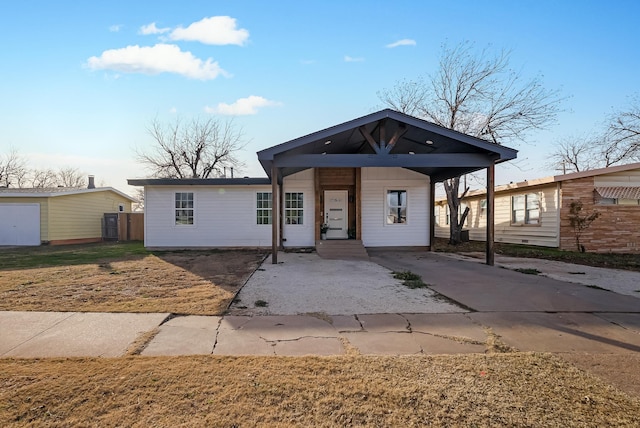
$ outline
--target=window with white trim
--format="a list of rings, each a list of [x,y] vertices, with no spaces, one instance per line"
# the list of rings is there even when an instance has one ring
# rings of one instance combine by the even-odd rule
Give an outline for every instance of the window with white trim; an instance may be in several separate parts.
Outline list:
[[[194,193],[190,192],[175,192],[175,225],[194,225]]]
[[[386,205],[386,224],[403,224],[407,222],[407,190],[387,190]]]
[[[540,208],[539,195],[535,193],[530,193],[525,195],[518,195],[512,196],[512,210],[511,223],[517,225],[536,225],[540,224]]]
[[[481,199],[479,203],[479,213],[481,217],[485,216],[486,215],[487,207],[487,199]]]
[[[257,224],[260,225],[267,225],[272,224],[272,192],[257,192],[256,202]]]
[[[285,192],[285,224],[303,225],[304,209],[303,192]]]
[[[439,225],[440,223],[440,206],[438,205],[437,204],[434,208],[434,223],[435,225]]]

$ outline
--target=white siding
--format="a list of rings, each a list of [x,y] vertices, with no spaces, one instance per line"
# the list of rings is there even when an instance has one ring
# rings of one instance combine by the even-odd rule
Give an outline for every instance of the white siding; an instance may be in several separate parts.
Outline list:
[[[256,225],[256,192],[271,192],[271,186],[147,186],[145,190],[145,247],[267,247],[271,245],[271,235],[272,229],[270,225]],[[174,202],[175,192],[194,192],[194,225],[175,226]]]
[[[559,213],[557,184],[552,183],[545,186],[501,192],[495,196],[495,242],[499,242],[554,247],[559,247]],[[511,225],[511,196],[522,195],[535,192],[540,197],[540,225]],[[469,230],[470,240],[486,241],[486,214],[480,210],[480,201],[486,198],[486,195],[464,198],[463,203],[467,203],[470,209],[465,229]],[[435,236],[443,238],[449,238],[449,226],[445,224],[446,216],[446,209],[444,205],[441,209],[440,226],[436,226]]]
[[[314,185],[314,176],[313,169],[307,169],[307,170],[294,174],[285,178],[284,183],[284,192],[303,192],[304,213],[303,225],[290,225],[284,224],[283,236],[284,240],[284,247],[311,247],[315,246],[314,233],[314,227],[315,221],[314,216],[315,208]]]
[[[387,246],[430,246],[429,239],[429,177],[412,171],[400,168],[362,168],[362,189],[361,193],[362,203],[362,236],[363,244],[368,247]],[[407,190],[407,224],[386,224],[385,213],[385,202],[387,190]]]

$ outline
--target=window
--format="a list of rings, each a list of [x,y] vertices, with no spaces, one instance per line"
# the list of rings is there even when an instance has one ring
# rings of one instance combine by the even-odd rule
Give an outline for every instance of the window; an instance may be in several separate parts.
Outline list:
[[[446,208],[446,220],[445,224],[448,225],[450,225],[450,209],[447,203]]]
[[[517,224],[536,225],[540,223],[540,216],[539,199],[538,194],[530,193],[531,194],[512,196],[512,218],[511,220],[512,224]]]
[[[440,206],[438,205],[434,207],[434,223],[435,225],[439,225],[440,219]]]
[[[121,204],[118,205],[118,212],[124,212],[125,208],[125,205],[121,203]]]
[[[292,224],[303,225],[303,193],[299,192],[292,193],[285,193],[285,224]]]
[[[176,192],[175,195],[175,225],[194,225],[194,194],[191,192]]]
[[[257,195],[256,205],[257,211],[257,225],[265,225],[272,224],[272,192],[258,192]]]
[[[387,190],[387,207],[386,224],[402,224],[406,223],[407,203],[407,190]]]
[[[487,201],[486,199],[482,199],[480,202],[480,216],[484,216],[486,215],[487,205]]]

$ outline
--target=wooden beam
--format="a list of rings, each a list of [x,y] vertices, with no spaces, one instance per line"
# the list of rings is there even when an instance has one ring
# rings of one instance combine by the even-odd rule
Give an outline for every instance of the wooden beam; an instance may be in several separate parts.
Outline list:
[[[379,144],[375,141],[364,125],[358,128],[361,134],[369,144],[376,153],[380,153],[381,152],[381,148]]]
[[[430,189],[429,202],[430,224],[430,228],[429,235],[430,233],[430,238],[429,242],[431,251],[434,251],[435,227],[435,182],[430,177]]]
[[[283,233],[284,223],[284,178],[283,176],[281,181],[280,181],[278,194],[279,198],[278,222],[279,228],[279,249],[284,250],[283,238],[284,232]]]
[[[402,135],[407,132],[407,128],[405,127],[400,127],[398,128],[397,128],[387,145],[386,148],[387,154],[393,148],[399,139]]]
[[[495,167],[493,164],[487,168],[487,204],[486,211],[487,209],[486,240],[486,264],[492,266],[494,265],[494,260],[495,256],[494,252],[495,224],[494,198],[495,194]]]
[[[380,136],[379,140],[379,145],[381,149],[387,148],[386,147],[387,142],[386,139],[386,121],[387,120],[384,119],[380,120],[380,130],[379,134]]]
[[[278,169],[273,162],[271,170],[272,198],[272,264],[277,264],[278,240],[278,226],[277,222],[278,216]]]
[[[485,154],[475,153],[416,154],[390,154],[383,153],[379,154],[297,154],[281,155],[276,162],[278,167],[406,167],[429,167],[448,168],[452,167],[463,168],[475,167],[481,169],[493,164],[493,159]]]

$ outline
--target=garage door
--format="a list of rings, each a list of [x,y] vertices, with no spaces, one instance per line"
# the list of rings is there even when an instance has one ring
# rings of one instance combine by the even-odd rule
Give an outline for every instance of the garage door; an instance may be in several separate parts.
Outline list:
[[[0,204],[0,245],[10,245],[35,246],[40,245],[40,205],[36,203],[34,204]]]

